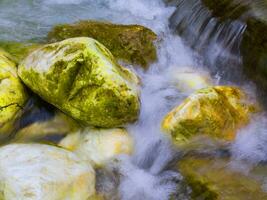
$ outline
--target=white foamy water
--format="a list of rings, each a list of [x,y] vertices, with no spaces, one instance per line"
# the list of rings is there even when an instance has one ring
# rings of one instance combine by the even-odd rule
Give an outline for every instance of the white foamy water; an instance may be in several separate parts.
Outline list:
[[[266,162],[267,160],[267,120],[266,115],[262,114],[263,115],[255,116],[255,117],[251,123],[246,127],[240,130],[237,137],[235,142],[234,143],[231,148],[234,160],[243,160],[251,162],[249,163],[257,164],[261,162]]]
[[[119,172],[121,181],[118,186],[119,190],[119,195],[122,200],[168,200],[170,195],[178,189],[176,183],[181,181],[182,177],[176,172],[168,170],[168,165],[172,161],[176,154],[171,147],[169,141],[160,130],[160,123],[165,114],[169,112],[172,108],[180,103],[188,94],[179,91],[173,83],[172,78],[172,72],[180,68],[196,69],[203,72],[202,63],[190,49],[184,45],[180,37],[172,34],[168,27],[168,19],[174,13],[175,7],[167,7],[159,0],[18,0],[2,0],[0,3],[0,40],[15,40],[19,41],[30,40],[42,40],[54,24],[63,23],[71,23],[83,19],[96,19],[107,20],[115,23],[130,24],[140,24],[149,27],[158,34],[159,40],[157,44],[158,50],[158,61],[150,66],[149,70],[145,72],[140,69],[135,68],[142,81],[142,89],[141,100],[142,106],[139,120],[134,124],[129,125],[127,128],[135,140],[135,152],[133,156],[121,156],[119,166],[116,167]],[[264,145],[267,140],[267,127],[264,125],[267,121],[265,117],[261,115],[259,123],[257,118],[248,128],[241,131],[236,141],[231,148],[234,159],[238,160],[247,159],[254,163],[258,163],[267,159],[267,150]],[[219,76],[212,81],[215,83],[221,81]],[[115,196],[112,200],[117,200]],[[108,182],[107,185],[112,188]]]

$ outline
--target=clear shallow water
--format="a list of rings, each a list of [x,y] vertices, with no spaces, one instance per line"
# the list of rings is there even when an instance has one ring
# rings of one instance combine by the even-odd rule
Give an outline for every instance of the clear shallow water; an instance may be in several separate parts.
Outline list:
[[[18,41],[35,40],[42,40],[54,24],[63,23],[69,23],[84,19],[96,19],[112,21],[112,22],[126,24],[139,24],[147,26],[157,33],[161,41],[158,45],[158,62],[151,65],[147,73],[137,69],[137,72],[141,78],[143,84],[141,97],[142,107],[140,118],[138,122],[127,127],[129,131],[135,139],[136,147],[136,152],[132,157],[122,156],[121,161],[119,165],[109,167],[118,169],[121,176],[121,181],[118,186],[118,196],[121,196],[122,200],[134,200],[138,199],[147,200],[168,200],[170,194],[177,189],[176,183],[181,181],[182,177],[176,172],[168,170],[168,164],[177,156],[171,147],[168,140],[160,131],[160,123],[165,114],[182,101],[190,93],[183,93],[178,91],[173,83],[172,77],[173,71],[181,68],[193,68],[198,71],[207,71],[200,56],[186,47],[180,37],[171,33],[168,20],[175,10],[175,7],[167,7],[159,0],[18,0],[2,0],[0,3],[0,40],[14,40]],[[234,144],[229,149],[232,153],[234,161],[246,160],[253,164],[257,164],[267,160],[267,150],[264,145],[267,140],[267,127],[264,126],[266,120],[266,116],[258,116],[250,126],[240,131],[240,135]],[[112,186],[113,181],[107,180],[102,186],[112,188],[106,192],[110,194],[110,199],[116,199]],[[222,77],[215,73],[213,83],[230,83]],[[250,85],[242,85],[250,93],[254,94]],[[181,191],[181,195],[180,199],[186,199],[186,192]],[[209,58],[214,59],[219,55],[210,53]],[[194,23],[202,23],[200,20]],[[222,50],[219,44],[218,50]]]

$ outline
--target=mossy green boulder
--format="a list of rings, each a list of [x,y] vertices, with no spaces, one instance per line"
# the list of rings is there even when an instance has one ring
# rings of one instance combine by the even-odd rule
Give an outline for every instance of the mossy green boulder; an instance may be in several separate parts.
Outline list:
[[[237,129],[248,123],[251,111],[253,110],[253,106],[247,100],[245,93],[237,87],[225,86],[215,86],[201,89],[191,95],[186,99],[177,107],[172,110],[164,119],[162,123],[162,129],[171,135],[175,143],[179,144],[187,141],[195,136],[204,135],[214,138],[230,141],[234,139],[236,134]]]
[[[133,72],[117,64],[109,50],[97,41],[93,39],[84,37],[68,39],[57,43],[46,45],[30,54],[19,66],[18,71],[19,75],[25,84],[42,98],[78,121],[83,125],[102,127],[114,127],[121,126],[127,123],[135,121],[138,117],[140,104],[139,99],[139,79]]]
[[[129,63],[144,66],[142,67],[147,68],[149,64],[157,59],[156,48],[154,42],[157,37],[155,33],[149,29],[143,26],[137,25],[123,25],[108,23],[109,22],[92,21],[81,21],[74,24],[63,24],[55,26],[48,35],[48,42],[55,42],[70,38],[77,37],[89,37],[93,38],[97,40],[107,47],[115,57]]]
[[[263,190],[262,186],[262,182],[253,177],[247,176],[239,172],[231,170],[229,167],[229,163],[227,159],[217,158],[212,159],[210,158],[204,158],[188,157],[178,161],[177,168],[184,177],[186,181],[192,189],[191,199],[196,200],[246,200],[267,199],[267,193]]]
[[[9,135],[9,134],[14,128],[14,123],[18,118],[21,113],[22,109],[28,98],[26,91],[24,87],[17,74],[17,70],[16,65],[11,59],[10,55],[0,49],[0,106],[0,138],[3,138]]]

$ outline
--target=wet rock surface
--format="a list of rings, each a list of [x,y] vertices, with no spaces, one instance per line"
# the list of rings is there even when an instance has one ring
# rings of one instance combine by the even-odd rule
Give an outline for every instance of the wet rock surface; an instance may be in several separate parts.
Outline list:
[[[60,146],[74,152],[81,157],[92,162],[92,165],[98,167],[105,165],[105,163],[114,159],[121,154],[128,155],[132,154],[134,149],[133,144],[133,140],[130,136],[125,129],[115,128],[117,129],[88,129],[75,133],[70,134],[59,143]]]
[[[88,162],[82,161],[72,153],[63,149],[47,145],[35,144],[14,144],[12,145],[8,145],[0,148],[0,159],[1,161],[0,166],[1,170],[0,175],[0,198],[4,200],[22,199],[23,200],[30,199],[34,200],[38,199],[47,200],[69,199],[84,200],[95,194],[95,172]]]
[[[87,38],[73,38],[58,43],[47,45],[35,51],[26,58],[20,65],[18,71],[19,75],[24,83],[32,90],[44,99],[83,124],[101,127],[116,127],[138,119],[139,109],[139,100],[138,77],[131,71],[123,67],[116,63],[112,55],[104,46],[93,39]]]
[[[262,187],[262,182],[248,175],[241,173],[230,168],[230,165],[228,160],[224,158],[207,158],[187,157],[178,162],[177,167],[185,178],[188,183],[192,189],[191,198],[198,200],[202,199],[205,200],[246,200],[263,199],[267,199],[267,192],[266,194]]]
[[[61,41],[62,40],[75,37],[90,37],[95,39],[107,47],[116,58],[120,59],[129,63],[143,66],[144,68],[148,68],[149,64],[157,60],[156,48],[154,44],[155,40],[157,39],[157,35],[152,31],[144,26],[136,25],[125,25],[113,24],[108,22],[94,21],[81,21],[74,24],[64,24],[55,26],[48,34],[48,41],[51,42]]]
[[[181,104],[166,115],[162,122],[162,129],[172,136],[174,143],[182,143],[193,137],[201,135],[206,135],[211,137],[228,141],[234,140],[237,130],[249,122],[250,110],[254,107],[248,102],[246,102],[246,95],[239,88],[224,86],[217,86],[213,87],[210,87],[199,90],[191,95]]]
[[[20,80],[17,74],[17,70],[16,65],[12,60],[12,58],[5,52],[0,49],[0,85],[1,89],[0,94],[0,138],[4,138],[8,136],[14,130],[16,121],[22,113],[23,108],[27,101],[28,95],[24,86]]]

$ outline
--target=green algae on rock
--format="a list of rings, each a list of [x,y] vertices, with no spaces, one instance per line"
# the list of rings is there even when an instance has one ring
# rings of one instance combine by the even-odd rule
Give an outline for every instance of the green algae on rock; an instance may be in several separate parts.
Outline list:
[[[0,148],[0,198],[2,200],[13,200],[17,199],[24,200],[61,200],[65,199],[82,200],[86,200],[94,195],[95,195],[95,171],[87,161],[84,161],[79,158],[73,153],[64,149],[52,146],[39,144],[10,144],[12,145],[7,145]]]
[[[147,68],[149,64],[157,59],[156,48],[154,42],[157,37],[155,33],[149,29],[145,27],[138,25],[122,25],[114,24],[106,22],[88,21],[81,21],[74,24],[64,24],[55,26],[52,31],[48,35],[48,40],[51,42],[61,41],[62,40],[75,37],[89,37],[93,38],[97,40],[108,48],[115,57],[129,63],[144,66],[142,67]]]
[[[177,163],[177,168],[184,177],[186,181],[192,189],[191,198],[195,200],[246,200],[267,199],[267,193],[263,191],[261,186],[261,182],[249,176],[247,176],[239,172],[229,169],[227,160],[220,158],[208,159],[210,158],[203,158],[189,157],[181,160]]]
[[[84,125],[100,127],[117,127],[136,120],[138,118],[140,105],[139,98],[139,79],[133,72],[117,64],[112,55],[102,44],[91,38],[82,37],[69,39],[56,43],[46,45],[30,54],[19,66],[18,71],[19,75],[25,84],[36,93],[45,100],[58,108]]]
[[[219,139],[230,141],[234,139],[237,129],[248,123],[249,119],[249,114],[254,107],[246,101],[246,96],[243,91],[235,87],[225,86],[216,86],[214,87],[210,87],[199,90],[191,95],[180,105],[172,110],[164,119],[162,123],[162,127],[165,132],[170,133],[175,143],[179,144],[184,142],[195,136],[206,135]]]
[[[15,62],[19,63],[22,60],[34,50],[35,50],[42,45],[41,44],[31,43],[26,43],[10,41],[0,41],[0,48],[4,49],[7,52],[11,55]]]
[[[21,113],[22,109],[28,98],[26,91],[17,74],[17,69],[15,63],[12,61],[10,56],[5,52],[0,49],[0,88],[1,86],[0,95],[0,138],[7,137],[14,127],[15,122]]]

